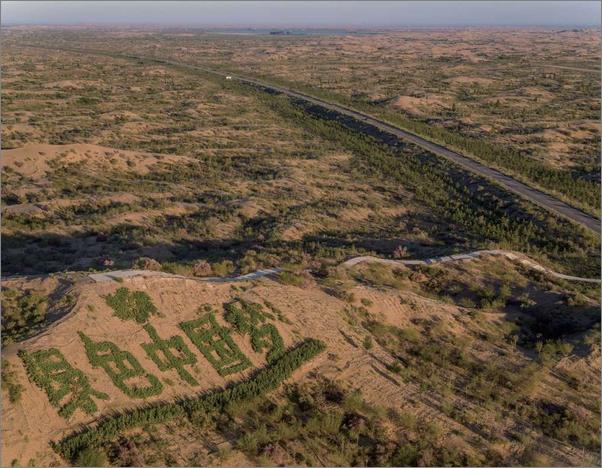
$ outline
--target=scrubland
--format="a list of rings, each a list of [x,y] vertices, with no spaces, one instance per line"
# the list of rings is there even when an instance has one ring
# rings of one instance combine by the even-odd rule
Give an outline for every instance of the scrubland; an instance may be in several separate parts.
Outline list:
[[[380,141],[312,106],[206,74],[122,55],[157,56],[268,77],[365,109],[405,126],[457,136],[456,145],[483,143],[473,156],[493,160],[537,184],[576,178],[578,190],[559,182],[553,189],[594,213],[599,185],[599,76],[582,70],[600,66],[593,31],[525,30],[411,31],[342,36],[247,36],[183,31],[18,29],[3,31],[2,138],[2,377],[4,424],[2,465],[167,466],[244,465],[554,465],[597,466],[600,462],[600,286],[558,280],[503,259],[484,258],[460,263],[411,267],[362,264],[346,269],[340,261],[362,253],[391,258],[421,258],[487,248],[515,249],[558,271],[599,278],[599,237],[409,143]],[[88,277],[90,271],[135,268],[156,273],[100,283]],[[269,267],[283,267],[283,272],[254,282],[217,279]],[[106,56],[29,46],[66,48],[76,46],[109,52]]]

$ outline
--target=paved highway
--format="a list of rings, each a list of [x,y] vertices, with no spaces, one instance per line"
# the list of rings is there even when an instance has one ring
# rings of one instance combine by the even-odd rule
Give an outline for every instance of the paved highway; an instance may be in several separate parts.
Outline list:
[[[447,159],[467,170],[491,180],[509,191],[551,212],[569,219],[586,227],[595,233],[600,234],[600,220],[564,202],[553,196],[525,184],[495,169],[480,163],[475,160],[407,131],[396,127],[367,114],[302,93],[285,87],[274,85],[264,81],[201,66],[197,66],[179,62],[135,55],[115,54],[102,51],[77,49],[67,49],[61,48],[57,50],[104,55],[113,57],[149,61],[181,68],[201,71],[225,78],[227,76],[234,80],[303,100],[333,112],[350,117],[362,122],[367,123],[380,130],[395,136],[405,141],[409,141],[439,156]]]
[[[520,196],[554,213],[565,217],[585,226],[596,233],[600,233],[600,220],[562,201],[555,197],[525,184],[497,170],[487,166],[436,143],[430,141],[410,132],[398,128],[367,114],[353,110],[341,105],[332,103],[288,88],[271,84],[264,81],[202,67],[172,61],[134,56],[127,56],[131,58],[152,60],[156,62],[200,71],[224,77],[229,76],[236,80],[303,100],[340,114],[357,119],[404,140],[411,142],[453,162],[465,169],[482,176],[497,183],[507,190]]]

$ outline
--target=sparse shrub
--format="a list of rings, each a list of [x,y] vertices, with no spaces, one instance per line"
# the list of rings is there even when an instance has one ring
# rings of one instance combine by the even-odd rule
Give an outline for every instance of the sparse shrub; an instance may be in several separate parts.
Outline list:
[[[390,287],[398,289],[403,286],[403,282],[399,274],[395,274],[390,266],[377,263],[370,263],[358,273],[358,279],[363,282],[377,288]]]
[[[529,294],[525,292],[525,293],[521,294],[517,299],[519,303],[520,308],[523,309],[527,309],[535,305],[536,303],[529,295]]]
[[[393,258],[396,259],[400,259],[404,258],[408,256],[408,252],[407,247],[406,247],[402,245],[398,245],[393,252]]]
[[[364,339],[363,341],[363,345],[366,350],[368,350],[372,349],[373,345],[373,344],[371,336],[367,335]]]
[[[2,389],[8,392],[9,400],[12,404],[20,401],[23,387],[17,379],[17,376],[14,370],[11,369],[11,364],[7,361],[3,359],[2,362],[1,377]]]
[[[221,262],[213,263],[211,266],[213,272],[216,276],[225,277],[233,273],[234,271],[234,265],[232,261],[228,260],[224,260]]]
[[[74,465],[77,467],[102,467],[106,466],[107,462],[107,458],[105,453],[99,449],[91,448],[87,447],[80,451],[77,456]]]
[[[156,260],[152,258],[146,257],[140,257],[135,262],[133,267],[137,269],[147,270],[154,271],[161,271],[162,267],[161,263]]]
[[[291,271],[284,271],[278,274],[278,280],[283,284],[287,284],[291,286],[296,286],[300,288],[307,286],[308,280],[307,276],[303,275],[302,273],[298,273]]]
[[[207,277],[213,275],[213,271],[211,265],[205,260],[197,260],[193,265],[193,275],[199,277]]]

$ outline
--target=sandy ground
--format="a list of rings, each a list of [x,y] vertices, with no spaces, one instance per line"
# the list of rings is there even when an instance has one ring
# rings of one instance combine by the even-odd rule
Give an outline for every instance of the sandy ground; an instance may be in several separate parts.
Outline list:
[[[43,178],[50,167],[49,162],[53,160],[60,165],[66,166],[70,164],[84,164],[94,166],[105,166],[124,171],[130,170],[140,174],[147,174],[151,167],[159,162],[168,163],[188,161],[192,159],[182,156],[153,154],[135,151],[122,150],[90,144],[73,144],[61,145],[39,144],[27,144],[19,148],[2,151],[2,166],[11,168],[16,172],[33,179]]]
[[[131,408],[143,401],[130,399],[115,387],[105,372],[90,365],[77,332],[82,331],[95,341],[108,340],[133,354],[145,370],[159,377],[165,383],[162,393],[145,401],[171,400],[175,397],[222,386],[227,382],[245,379],[249,370],[222,379],[178,327],[177,323],[197,317],[198,306],[210,303],[217,311],[217,320],[223,324],[222,305],[236,297],[259,303],[268,301],[278,308],[290,323],[274,320],[287,348],[307,337],[322,339],[327,345],[326,351],[297,371],[292,378],[297,381],[312,371],[329,378],[348,383],[359,389],[367,402],[413,413],[419,420],[438,421],[447,433],[457,431],[457,435],[474,447],[489,443],[482,436],[443,414],[418,385],[389,372],[386,366],[395,359],[376,343],[368,352],[362,344],[367,332],[349,313],[350,304],[330,295],[316,285],[303,288],[283,285],[268,277],[247,281],[213,283],[172,276],[123,276],[121,280],[96,282],[82,274],[70,291],[77,300],[69,313],[54,322],[40,334],[26,341],[5,348],[3,357],[9,361],[24,389],[21,400],[15,404],[3,400],[2,466],[7,466],[15,459],[23,463],[33,458],[39,467],[65,464],[49,447],[49,442],[64,437],[82,424],[92,423],[100,416],[115,410]],[[31,351],[57,347],[69,362],[88,376],[94,389],[107,393],[109,400],[96,400],[98,411],[90,416],[78,411],[68,420],[63,419],[49,403],[45,393],[28,380],[22,363],[15,353],[20,349]],[[411,327],[417,320],[436,323],[452,335],[465,336],[471,324],[463,308],[420,295],[409,289],[400,290],[370,287],[356,283],[348,291],[355,296],[354,304],[367,303],[370,315],[379,321],[402,328]],[[138,323],[120,321],[103,298],[122,286],[147,293],[162,315],[153,316],[150,321],[162,338],[181,335],[199,362],[186,368],[200,383],[193,387],[179,378],[175,371],[161,372],[147,356],[140,345],[151,340]],[[42,289],[51,295],[62,284],[55,278],[42,277],[5,280],[7,287]],[[585,455],[546,439],[546,452],[568,465],[580,465]],[[248,337],[231,335],[256,368],[265,364],[264,355],[253,352]],[[495,268],[507,271],[511,267],[508,258],[485,264],[488,259],[471,259],[470,268]],[[563,365],[599,368],[599,362],[566,361]],[[479,327],[501,319],[496,313],[482,316]],[[475,343],[475,347],[486,359],[486,345]],[[463,400],[463,405],[468,409],[474,404]],[[361,261],[349,268],[362,268]],[[467,262],[455,263],[464,266]]]
[[[233,291],[231,283],[213,284],[177,278],[134,277],[125,279],[122,283],[109,282],[97,283],[86,282],[77,286],[78,301],[70,314],[55,323],[40,335],[18,345],[9,346],[3,354],[14,366],[25,388],[22,399],[16,404],[4,402],[4,431],[2,441],[2,465],[6,466],[14,459],[24,460],[35,459],[37,464],[63,464],[48,446],[48,442],[63,437],[79,425],[92,422],[97,417],[113,410],[131,407],[136,403],[119,391],[102,369],[93,369],[88,361],[77,332],[82,331],[95,340],[109,340],[134,354],[145,369],[163,379],[167,378],[175,383],[171,386],[166,384],[162,394],[146,401],[166,399],[220,386],[225,382],[185,337],[187,344],[198,357],[197,366],[187,368],[199,381],[199,386],[193,387],[181,380],[175,371],[160,372],[146,356],[140,344],[149,341],[146,332],[133,322],[124,322],[115,317],[102,297],[122,286],[148,293],[164,316],[152,318],[151,323],[162,337],[184,335],[177,327],[178,322],[194,318],[198,307],[205,302],[219,307],[236,295],[258,303],[267,300],[280,309],[293,325],[276,322],[287,347],[309,336],[324,340],[328,346],[327,351],[296,373],[295,380],[314,368],[327,377],[353,382],[368,401],[403,408],[412,406],[419,389],[407,384],[402,385],[387,374],[384,364],[392,358],[376,345],[369,353],[361,345],[365,333],[348,323],[344,312],[346,304],[318,289],[303,289],[281,285],[265,278],[242,294]],[[31,350],[57,347],[74,366],[86,373],[95,389],[111,395],[109,400],[97,400],[98,412],[89,417],[78,411],[68,420],[61,418],[50,404],[44,392],[27,380],[24,367],[15,352],[20,348]],[[434,308],[417,296],[410,305],[401,303],[397,293],[372,290],[358,286],[354,294],[376,301],[375,312],[395,324],[408,324],[411,316],[418,314],[453,319],[455,307],[450,306]],[[265,364],[264,357],[252,351],[248,338],[235,337],[236,342],[256,367]],[[417,412],[438,419],[436,411],[422,406]],[[226,379],[237,380],[246,377],[244,372]]]

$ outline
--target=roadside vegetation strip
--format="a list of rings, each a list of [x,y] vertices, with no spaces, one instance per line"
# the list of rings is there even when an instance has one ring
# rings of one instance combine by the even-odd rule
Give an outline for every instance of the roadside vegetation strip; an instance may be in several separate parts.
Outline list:
[[[461,165],[466,169],[485,175],[479,170],[486,169],[490,171],[501,170],[499,174],[487,174],[500,183],[509,178],[516,178],[514,187],[508,187],[507,183],[502,184],[510,190],[517,188],[517,184],[523,184],[535,191],[540,191],[559,199],[578,211],[584,209],[586,216],[600,217],[600,183],[587,179],[569,171],[550,167],[535,159],[527,157],[512,148],[496,145],[443,128],[424,121],[397,114],[386,113],[370,104],[352,101],[344,96],[300,83],[287,81],[271,76],[262,76],[256,79],[232,74],[237,80],[300,98],[321,105],[326,108],[371,124],[378,128],[411,142]],[[196,67],[201,70],[216,73],[203,67]],[[485,164],[480,168],[480,162]]]
[[[576,225],[563,217],[552,216],[536,204],[531,203],[476,173],[465,170],[448,160],[378,130],[372,126],[369,132],[363,132],[365,125],[356,119],[346,117],[336,112],[330,112],[322,106],[312,105],[302,100],[291,100],[287,98],[270,98],[266,96],[265,102],[280,113],[284,119],[295,122],[313,134],[344,148],[352,154],[350,165],[357,177],[377,183],[399,184],[414,195],[414,199],[457,236],[473,240],[483,247],[494,244],[546,258],[559,265],[566,266],[580,276],[594,276],[600,272],[599,236],[582,226]]]
[[[227,405],[253,399],[275,389],[296,370],[323,351],[326,347],[324,343],[318,340],[309,338],[287,351],[278,359],[258,371],[249,379],[215,391],[198,395],[194,397],[181,399],[174,402],[162,402],[105,416],[95,426],[87,426],[57,442],[50,442],[53,449],[67,460],[73,460],[82,449],[99,445],[116,437],[126,430],[150,424],[161,423],[175,418],[192,417],[199,413],[210,414],[224,409]]]
[[[576,177],[567,171],[552,169],[535,160],[527,158],[520,154],[507,148],[501,148],[414,120],[396,118],[397,123],[390,122],[350,107],[329,96],[329,100],[269,82],[213,69],[156,58],[129,56],[127,58],[135,58],[187,69],[196,70],[220,76],[228,75],[240,82],[261,88],[265,91],[281,93],[293,98],[297,98],[369,124],[380,130],[417,145],[459,165],[464,169],[491,179],[506,189],[523,197],[555,213],[560,214],[599,232],[600,184]]]

